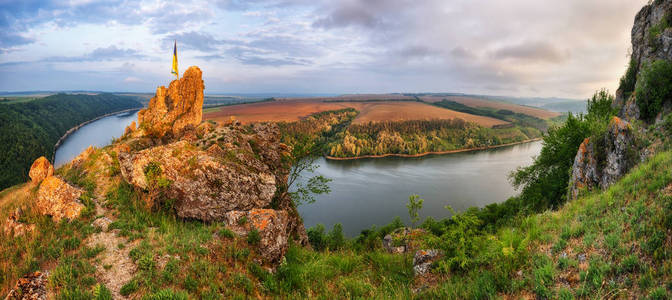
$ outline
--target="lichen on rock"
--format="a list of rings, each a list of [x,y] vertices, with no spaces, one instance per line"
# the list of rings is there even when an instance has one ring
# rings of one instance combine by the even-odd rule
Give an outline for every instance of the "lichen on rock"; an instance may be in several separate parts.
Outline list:
[[[590,190],[594,187],[599,187],[605,189],[626,174],[629,169],[635,164],[636,157],[632,155],[634,144],[634,134],[630,123],[617,117],[613,117],[609,123],[607,130],[603,136],[591,138],[586,138],[579,147],[572,167],[572,171],[569,186],[569,199],[575,199],[579,196],[581,189],[586,189]]]
[[[54,176],[50,176],[45,179],[40,186],[36,203],[37,209],[41,214],[52,216],[53,220],[57,222],[64,218],[71,220],[77,218],[81,213],[85,206],[78,202],[79,197],[83,194],[83,190],[77,188],[70,185],[66,182]]]

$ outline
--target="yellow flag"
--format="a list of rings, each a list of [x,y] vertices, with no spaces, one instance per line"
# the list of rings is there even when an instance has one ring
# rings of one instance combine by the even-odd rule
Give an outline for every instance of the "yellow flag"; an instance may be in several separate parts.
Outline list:
[[[177,54],[176,42],[175,40],[174,49],[172,64],[171,73],[175,75],[178,79],[179,77],[178,67]]]

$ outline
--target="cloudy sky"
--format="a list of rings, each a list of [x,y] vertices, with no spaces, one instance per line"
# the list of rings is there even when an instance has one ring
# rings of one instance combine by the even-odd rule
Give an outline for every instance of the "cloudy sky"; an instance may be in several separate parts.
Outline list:
[[[635,14],[648,0],[565,0],[559,1],[513,0],[262,0],[178,1],[0,0],[0,91],[51,90],[89,90],[149,92],[169,81],[173,40],[177,40],[181,73],[189,65],[197,65],[203,70],[207,93],[369,93],[392,92],[458,92],[518,96],[549,96],[584,98],[603,86],[614,91],[625,68],[630,41],[630,31]]]

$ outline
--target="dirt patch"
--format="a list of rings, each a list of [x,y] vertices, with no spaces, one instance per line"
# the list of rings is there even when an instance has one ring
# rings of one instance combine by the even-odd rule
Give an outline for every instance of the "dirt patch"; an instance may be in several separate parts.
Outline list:
[[[105,251],[98,256],[99,260],[95,265],[97,276],[101,282],[110,290],[114,299],[123,299],[120,293],[121,287],[132,279],[136,271],[136,267],[134,263],[130,258],[129,253],[134,247],[137,242],[129,244],[126,239],[117,235],[116,230],[112,231],[96,233],[89,237],[87,244],[90,247],[95,247],[101,245],[105,247]],[[125,245],[120,249],[118,245]]]

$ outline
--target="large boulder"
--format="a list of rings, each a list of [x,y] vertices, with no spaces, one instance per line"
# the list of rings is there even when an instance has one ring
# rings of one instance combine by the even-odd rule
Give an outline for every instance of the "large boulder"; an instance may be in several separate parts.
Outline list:
[[[31,167],[29,172],[29,176],[31,179],[32,183],[37,184],[41,182],[46,178],[53,175],[54,169],[52,164],[43,156],[35,160]]]
[[[592,143],[590,138],[586,138],[580,145],[573,164],[569,187],[569,199],[576,199],[582,189],[588,188],[589,189],[599,182],[599,177],[597,169],[597,163]]]
[[[183,75],[179,80],[173,80],[167,89],[163,85],[158,88],[154,97],[150,100],[148,108],[140,110],[138,114],[138,119],[140,126],[149,135],[160,138],[169,133],[176,135],[186,127],[196,127],[201,123],[202,119],[203,94],[204,86],[201,70],[195,66],[191,66]]]
[[[243,128],[225,128],[219,127],[209,135],[219,136],[216,142],[210,140],[211,145],[201,142],[193,144],[183,140],[169,144],[150,148],[134,153],[122,152],[118,154],[122,175],[127,182],[149,192],[159,189],[165,198],[175,200],[174,207],[178,215],[183,218],[191,218],[207,221],[215,221],[222,220],[227,212],[237,210],[241,211],[268,207],[276,194],[277,185],[287,180],[287,171],[281,167],[283,157],[288,154],[285,146],[275,142],[278,128],[273,125],[255,126],[251,133],[244,132]]]
[[[225,213],[234,210],[248,210],[254,208],[265,207],[269,205],[276,191],[276,178],[262,163],[245,165],[238,163],[238,156],[212,156],[208,152],[198,149],[184,140],[170,144],[146,149],[134,154],[119,153],[122,176],[130,183],[145,190],[164,189],[166,199],[176,199],[174,206],[178,215],[184,218],[193,218],[206,221],[212,221],[221,220]]]
[[[628,122],[617,117],[613,117],[604,136],[590,138],[586,138],[579,147],[573,165],[569,184],[568,199],[576,199],[579,195],[581,190],[586,189],[590,190],[594,187],[599,187],[605,189],[622,177],[628,171],[635,165],[637,159],[636,150],[634,143],[634,134],[631,126]]]
[[[256,245],[259,253],[265,262],[274,263],[279,262],[286,252],[288,247],[288,226],[289,220],[288,213],[282,210],[264,209],[253,209],[248,211],[231,211],[226,213],[223,221],[227,226],[231,230],[238,235],[246,237],[254,230],[258,233],[259,239]]]
[[[85,206],[78,202],[79,197],[83,194],[83,190],[77,188],[70,185],[64,181],[54,176],[50,176],[45,179],[39,187],[37,201],[36,203],[37,209],[41,214],[50,215],[57,222],[64,218],[71,220],[78,217]]]
[[[10,290],[5,299],[8,300],[28,299],[33,300],[44,300],[48,299],[47,287],[49,274],[37,271],[28,274],[19,279],[12,290]]]
[[[632,128],[629,122],[623,120],[617,117],[613,117],[609,124],[605,139],[606,143],[606,163],[602,173],[602,177],[600,182],[600,186],[605,189],[623,176],[630,168],[634,166],[634,157],[630,154],[635,151],[632,149],[634,140]]]

